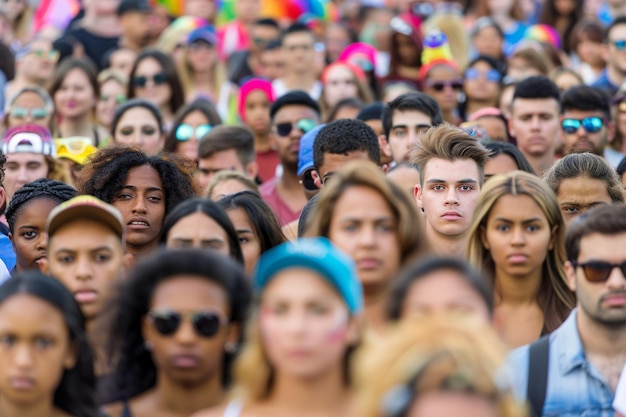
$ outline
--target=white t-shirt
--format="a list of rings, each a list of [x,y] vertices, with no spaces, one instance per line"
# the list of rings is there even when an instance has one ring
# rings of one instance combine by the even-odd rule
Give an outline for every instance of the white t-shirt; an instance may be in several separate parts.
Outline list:
[[[626,365],[625,365],[620,377],[616,390],[613,405],[614,410],[622,415],[626,415]]]

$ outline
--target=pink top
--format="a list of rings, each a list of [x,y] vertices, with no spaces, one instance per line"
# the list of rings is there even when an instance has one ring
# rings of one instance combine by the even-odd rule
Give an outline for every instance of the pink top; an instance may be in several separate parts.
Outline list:
[[[299,218],[300,212],[293,212],[280,196],[277,189],[276,184],[277,178],[275,177],[270,180],[262,184],[259,188],[260,193],[264,201],[268,204],[275,214],[280,222],[281,226],[291,223]]]

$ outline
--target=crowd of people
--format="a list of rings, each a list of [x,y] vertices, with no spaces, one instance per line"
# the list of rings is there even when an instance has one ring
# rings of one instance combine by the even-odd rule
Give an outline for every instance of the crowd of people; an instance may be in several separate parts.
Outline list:
[[[8,0],[0,5],[0,417],[450,417],[626,416],[626,1],[622,0],[346,0],[284,1],[285,15],[277,14],[272,0],[182,0],[178,2],[138,0]]]

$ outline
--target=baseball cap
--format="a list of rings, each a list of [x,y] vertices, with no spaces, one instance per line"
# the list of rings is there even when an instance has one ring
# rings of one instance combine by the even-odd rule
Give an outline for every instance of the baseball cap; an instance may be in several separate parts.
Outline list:
[[[65,202],[54,208],[49,215],[46,224],[46,231],[48,236],[52,236],[59,228],[66,224],[79,219],[89,219],[94,220],[105,225],[114,231],[118,237],[124,240],[125,230],[124,222],[121,213],[113,206],[91,195],[80,195]]]
[[[117,15],[121,16],[129,12],[140,12],[147,13],[152,11],[148,0],[122,0],[118,6],[117,11]]]
[[[261,293],[274,276],[285,269],[294,268],[306,268],[318,273],[330,283],[339,293],[347,305],[351,314],[358,314],[363,309],[362,290],[354,262],[324,237],[317,237],[313,238],[302,238],[292,242],[286,242],[264,253],[259,260],[257,265],[253,283],[256,291]]]
[[[79,165],[84,165],[88,157],[95,153],[98,149],[90,143],[92,143],[91,138],[85,137],[69,137],[67,138],[62,138],[54,140],[56,148],[57,156],[58,159],[63,158],[68,159]]]
[[[37,125],[25,125],[10,129],[5,133],[2,139],[2,152],[6,155],[16,153],[32,153],[41,154],[54,157],[56,154],[56,148],[53,141],[51,133],[47,128]]]
[[[187,40],[187,44],[191,44],[197,41],[202,40],[212,45],[217,45],[217,36],[212,26],[207,25],[196,29],[189,33]]]
[[[314,168],[313,155],[313,149],[316,137],[321,130],[326,124],[322,124],[317,126],[310,131],[304,134],[301,139],[300,143],[298,161],[298,166],[297,175],[302,176],[308,169]]]

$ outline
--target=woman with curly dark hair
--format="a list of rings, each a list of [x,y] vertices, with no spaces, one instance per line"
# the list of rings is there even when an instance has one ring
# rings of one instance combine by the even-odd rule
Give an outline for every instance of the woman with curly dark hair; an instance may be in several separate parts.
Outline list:
[[[113,205],[121,211],[126,223],[126,243],[128,252],[137,258],[157,248],[164,219],[177,204],[188,198],[193,197],[196,191],[196,185],[191,172],[183,162],[173,155],[167,154],[148,156],[137,148],[117,146],[104,149],[93,155],[89,163],[82,169],[79,189],[82,194],[89,194]]]
[[[110,396],[115,402],[104,408],[110,417],[136,417],[162,415],[190,415],[201,409],[215,406],[226,400],[226,391],[230,378],[230,365],[239,345],[250,298],[250,292],[241,267],[229,258],[215,252],[198,249],[161,250],[138,265],[120,291],[111,320],[111,338],[108,348],[114,367]]]

